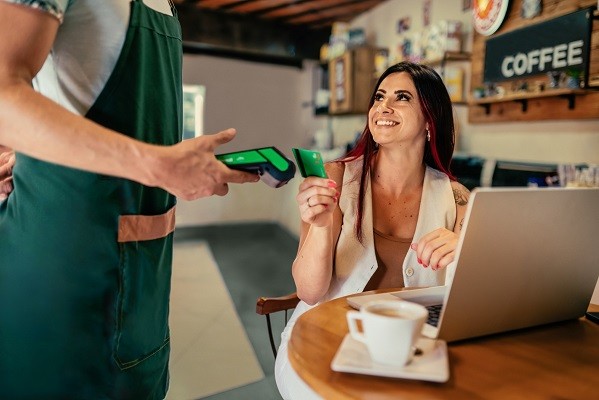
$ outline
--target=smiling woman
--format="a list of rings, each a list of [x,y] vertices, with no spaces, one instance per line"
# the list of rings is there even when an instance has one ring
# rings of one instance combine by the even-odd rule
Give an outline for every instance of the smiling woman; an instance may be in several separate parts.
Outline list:
[[[280,392],[285,399],[308,399],[318,397],[299,378],[288,362],[287,344],[296,319],[315,304],[335,298],[372,289],[440,285],[445,284],[445,268],[453,259],[469,193],[461,184],[455,182],[449,168],[454,146],[454,122],[449,94],[439,75],[427,66],[402,61],[388,68],[378,80],[369,103],[368,121],[354,149],[341,159],[326,165],[328,178],[307,177],[301,184],[297,198],[302,224],[299,248],[292,270],[298,296],[301,300],[283,333],[275,368],[275,375]]]
[[[375,101],[368,114],[369,126],[375,142],[380,146],[387,146],[400,145],[408,140],[425,141],[426,133],[429,129],[425,121],[419,105],[420,101],[413,82],[408,73],[397,73],[390,76],[381,83],[375,95]],[[424,146],[419,146],[418,150],[424,150]],[[418,158],[422,158],[422,152]]]

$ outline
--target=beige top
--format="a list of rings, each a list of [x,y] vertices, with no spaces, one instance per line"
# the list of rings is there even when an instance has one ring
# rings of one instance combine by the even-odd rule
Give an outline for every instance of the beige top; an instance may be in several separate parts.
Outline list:
[[[387,235],[373,228],[375,250],[378,267],[364,289],[365,291],[383,288],[396,288],[405,287],[402,268],[403,261],[406,256],[413,238],[399,238]]]
[[[418,287],[444,285],[446,268],[434,271],[430,268],[425,268],[418,264],[416,252],[408,250],[410,243],[404,243],[405,250],[393,250],[393,261],[388,261],[387,256],[388,252],[375,245],[375,236],[373,222],[371,180],[367,180],[364,201],[363,229],[364,239],[362,243],[357,238],[354,231],[359,189],[359,178],[361,170],[361,157],[345,164],[342,193],[338,202],[343,214],[343,224],[335,251],[334,269],[329,290],[321,302],[348,295],[363,292],[378,269],[383,267],[376,253],[385,254],[382,259],[390,270],[403,274],[401,287]],[[442,227],[453,230],[456,220],[456,205],[450,181],[447,175],[430,167],[426,167],[418,219],[414,235],[414,241],[435,229]],[[300,300],[282,334],[280,349],[285,348],[296,320],[306,311],[313,307]]]
[[[323,299],[324,301],[354,293],[362,292],[379,266],[375,250],[371,184],[370,180],[366,180],[362,226],[363,232],[363,240],[359,242],[354,230],[356,219],[360,185],[359,180],[361,169],[361,158],[346,163],[343,180],[343,187],[339,201],[339,206],[343,215],[342,227],[335,251],[334,269],[329,290]],[[427,166],[425,172],[417,222],[413,236],[415,241],[419,240],[422,236],[438,228],[444,227],[453,231],[456,219],[456,206],[450,180],[445,174]],[[403,286],[410,287],[436,286],[445,284],[445,269],[433,271],[418,264],[415,251],[408,250],[403,259],[398,257],[403,275]]]

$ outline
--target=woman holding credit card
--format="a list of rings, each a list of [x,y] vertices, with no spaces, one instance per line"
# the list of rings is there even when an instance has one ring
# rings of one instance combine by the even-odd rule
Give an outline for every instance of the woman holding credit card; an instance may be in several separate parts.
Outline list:
[[[367,123],[355,147],[343,158],[325,165],[328,178],[309,176],[301,184],[296,198],[302,221],[299,249],[292,267],[292,272],[300,302],[283,333],[275,368],[277,385],[284,399],[319,398],[296,374],[287,359],[287,344],[296,319],[312,306],[331,299],[367,290],[416,286],[444,285],[446,268],[453,260],[470,191],[455,180],[449,169],[455,140],[452,105],[444,84],[437,72],[426,66],[403,61],[388,68],[379,79],[371,96]]]

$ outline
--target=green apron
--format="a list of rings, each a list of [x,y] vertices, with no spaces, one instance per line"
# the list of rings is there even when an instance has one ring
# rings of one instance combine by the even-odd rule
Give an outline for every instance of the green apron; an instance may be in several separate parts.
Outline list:
[[[0,399],[164,399],[168,386],[169,333],[168,321],[175,197],[160,189],[148,187],[123,179],[63,167],[18,154],[14,174],[14,192],[0,206]],[[118,62],[105,87],[86,117],[102,125],[142,141],[155,144],[172,145],[182,140],[182,56],[181,31],[177,18],[160,13],[144,5],[142,1],[132,1],[129,27]]]

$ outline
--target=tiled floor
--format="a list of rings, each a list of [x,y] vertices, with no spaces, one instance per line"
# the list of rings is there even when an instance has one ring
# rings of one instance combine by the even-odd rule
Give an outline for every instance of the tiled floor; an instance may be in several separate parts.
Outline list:
[[[202,241],[190,241],[175,244],[174,253],[170,321],[171,333],[170,386],[168,399],[179,400],[196,399],[262,380],[264,375],[236,311],[207,243]]]
[[[275,296],[286,294],[295,290],[291,276],[290,268],[297,249],[297,239],[277,224],[254,224],[227,225],[196,228],[179,228],[175,234],[175,242],[177,246],[204,240],[208,243],[224,280],[243,326],[256,355],[265,377],[258,381],[239,388],[225,391],[204,398],[210,400],[280,400],[273,374],[274,361],[267,335],[265,319],[254,312],[257,298],[262,295]],[[198,352],[208,357],[212,350],[205,345],[197,343]],[[273,322],[279,332],[285,324],[281,317],[274,317]],[[189,369],[193,371],[193,362]],[[169,399],[180,400],[170,396]],[[226,343],[226,339],[219,342]]]

